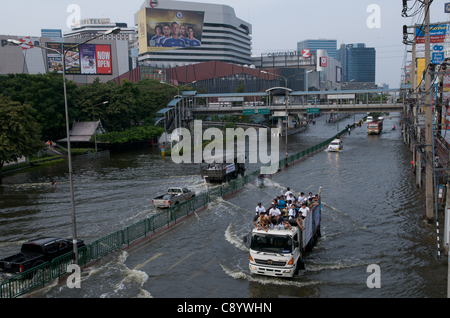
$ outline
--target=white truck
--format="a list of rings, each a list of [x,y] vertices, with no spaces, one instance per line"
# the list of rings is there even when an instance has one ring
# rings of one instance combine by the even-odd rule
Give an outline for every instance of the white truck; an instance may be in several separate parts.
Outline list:
[[[321,215],[321,203],[319,200],[319,204],[313,207],[308,215],[303,221],[303,228],[306,230],[301,230],[294,221],[289,221],[293,229],[286,229],[272,228],[267,231],[255,228],[251,231],[250,246],[250,256],[249,269],[253,274],[277,277],[292,277],[305,268],[303,260],[304,254],[312,250],[317,240],[321,235],[320,227]],[[244,241],[247,241],[247,237],[244,237]]]
[[[161,208],[169,208],[182,203],[183,202],[188,201],[194,197],[195,197],[195,192],[184,188],[174,187],[170,187],[172,188],[168,188],[167,193],[163,195],[156,197],[152,200],[152,204],[156,207]]]

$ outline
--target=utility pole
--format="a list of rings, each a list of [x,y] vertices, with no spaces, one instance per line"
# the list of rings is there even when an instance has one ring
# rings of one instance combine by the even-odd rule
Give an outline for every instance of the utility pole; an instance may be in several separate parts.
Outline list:
[[[425,0],[425,22],[424,26],[425,40],[425,105],[424,109],[425,111],[425,147],[427,156],[426,165],[426,216],[429,222],[433,219],[434,211],[434,202],[433,189],[434,185],[433,180],[433,164],[432,159],[434,150],[432,146],[433,131],[432,130],[432,110],[430,88],[431,90],[430,57],[430,4],[430,0]]]

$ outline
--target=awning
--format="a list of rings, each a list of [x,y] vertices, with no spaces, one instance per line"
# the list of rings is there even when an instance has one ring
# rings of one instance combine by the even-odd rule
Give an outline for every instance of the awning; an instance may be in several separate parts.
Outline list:
[[[165,108],[157,112],[157,114],[165,114],[171,110],[173,110],[173,108]]]
[[[173,99],[167,106],[172,107],[176,106],[178,103],[179,102],[183,100],[180,98],[175,98],[177,99]]]

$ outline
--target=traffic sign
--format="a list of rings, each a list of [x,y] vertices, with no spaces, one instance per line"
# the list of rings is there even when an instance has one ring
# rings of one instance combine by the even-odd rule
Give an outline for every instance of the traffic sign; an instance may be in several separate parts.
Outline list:
[[[270,115],[271,113],[270,109],[258,109],[258,114],[263,115]]]
[[[258,112],[257,111],[256,109],[255,109],[243,109],[243,115],[253,115]]]
[[[435,53],[432,53],[432,64],[440,64],[444,62],[444,52],[439,52]]]
[[[319,108],[307,108],[307,114],[319,114],[320,110],[319,112]]]

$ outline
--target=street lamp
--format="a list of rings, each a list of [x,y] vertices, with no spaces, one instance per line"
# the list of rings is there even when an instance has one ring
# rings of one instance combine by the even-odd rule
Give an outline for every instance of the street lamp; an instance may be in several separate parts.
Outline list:
[[[270,74],[275,76],[282,77],[284,80],[285,78],[285,100],[286,98],[285,105],[286,125],[285,142],[286,146],[286,150],[285,159],[286,159],[285,166],[288,166],[288,151],[287,147],[288,143],[287,139],[288,131],[288,126],[289,122],[287,106],[288,106],[288,98],[289,100],[288,93],[288,79],[295,76],[302,74],[302,73],[295,74],[287,77],[269,72],[265,71],[261,71],[261,73],[266,74]]]
[[[93,116],[94,126],[95,124],[95,106],[98,106],[104,104],[108,104],[109,102],[110,101],[105,101],[105,102],[94,105],[93,106]],[[97,154],[97,146],[96,137],[97,127],[94,128],[96,128],[94,133],[95,143],[95,151]]]
[[[68,159],[69,173],[70,195],[71,202],[72,220],[73,245],[73,249],[75,260],[74,259],[75,264],[78,264],[78,246],[76,228],[75,206],[73,186],[73,182],[72,163],[71,156],[70,133],[69,124],[68,105],[67,101],[66,78],[66,67],[65,58],[67,53],[80,46],[87,43],[100,37],[109,35],[113,34],[117,34],[121,31],[120,27],[115,27],[103,33],[101,33],[83,42],[70,47],[67,49],[61,52],[59,50],[38,45],[32,45],[32,47],[37,47],[45,50],[54,52],[60,55],[62,60],[63,66],[63,77],[64,99],[65,106],[66,128],[67,139]],[[21,41],[12,39],[9,39],[6,41],[14,45],[22,45],[26,43]]]

